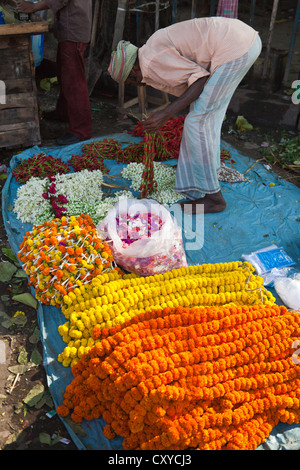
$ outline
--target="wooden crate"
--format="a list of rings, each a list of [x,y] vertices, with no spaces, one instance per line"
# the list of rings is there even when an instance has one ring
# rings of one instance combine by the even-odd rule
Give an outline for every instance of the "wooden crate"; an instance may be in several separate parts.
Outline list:
[[[31,34],[43,33],[48,30],[48,26],[44,24],[40,24],[36,27],[35,23],[19,23],[21,24],[0,25],[0,80],[5,84],[5,103],[0,105],[0,148],[8,147],[27,147],[41,143],[38,110],[37,93],[35,79],[35,71],[30,38]]]

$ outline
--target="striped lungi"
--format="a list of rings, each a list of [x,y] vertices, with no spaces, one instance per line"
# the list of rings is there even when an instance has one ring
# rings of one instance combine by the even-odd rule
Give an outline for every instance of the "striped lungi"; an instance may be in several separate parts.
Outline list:
[[[230,62],[224,64],[216,69],[207,82],[199,98],[191,104],[190,111],[185,119],[176,175],[175,189],[189,199],[194,200],[201,198],[206,194],[213,194],[220,191],[218,176],[218,171],[221,165],[220,156],[221,129],[227,108],[236,89],[259,55],[262,47],[261,41],[259,36],[249,51],[241,57]]]

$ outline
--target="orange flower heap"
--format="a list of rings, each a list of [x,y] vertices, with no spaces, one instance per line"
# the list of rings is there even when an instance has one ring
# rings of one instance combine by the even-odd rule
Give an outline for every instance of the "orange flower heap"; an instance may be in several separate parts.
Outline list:
[[[122,436],[124,449],[182,450],[187,449],[254,449],[264,440],[279,421],[291,423],[300,421],[300,367],[293,357],[293,342],[299,338],[300,330],[297,314],[276,305],[239,306],[218,306],[187,308],[182,307],[158,309],[143,313],[114,328],[73,366],[74,381],[66,387],[63,403],[56,409],[61,416],[71,415],[72,419],[79,423],[84,419],[103,417],[107,424],[103,431],[106,437]]]
[[[88,215],[57,218],[38,226],[33,226],[32,232],[27,232],[20,247],[18,257],[23,264],[23,268],[29,277],[29,285],[33,285],[36,290],[36,298],[45,304],[61,307],[64,296],[71,292],[77,287],[91,281],[93,277],[113,269],[113,257],[109,246],[98,237],[95,225]]]
[[[80,287],[64,297],[64,303],[62,310],[68,322],[58,326],[58,330],[64,341],[68,346],[58,356],[58,360],[66,367],[73,366],[88,349],[101,339],[105,330],[115,327],[146,311],[159,308],[184,306],[185,307],[224,305],[229,303],[240,304],[273,304],[276,300],[263,286],[263,278],[253,275],[254,268],[248,263],[232,262],[193,266],[182,268],[174,269],[163,274],[142,277],[131,274],[123,275],[113,279],[108,282],[104,275],[96,276],[91,282]]]

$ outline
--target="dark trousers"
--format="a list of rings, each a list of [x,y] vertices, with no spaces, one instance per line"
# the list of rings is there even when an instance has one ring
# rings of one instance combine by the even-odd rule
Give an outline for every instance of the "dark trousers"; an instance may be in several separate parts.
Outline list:
[[[88,139],[92,137],[92,121],[91,112],[88,89],[85,73],[84,64],[84,52],[86,48],[86,44],[67,41],[63,41],[58,43],[57,58],[57,72],[58,82],[60,86],[60,92],[56,107],[56,112],[60,117],[68,120],[69,124],[69,132],[82,139]]]

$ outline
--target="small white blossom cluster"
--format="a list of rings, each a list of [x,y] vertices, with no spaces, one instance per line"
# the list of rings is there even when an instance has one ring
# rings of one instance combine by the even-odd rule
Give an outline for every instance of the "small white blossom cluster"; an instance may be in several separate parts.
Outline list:
[[[103,175],[101,170],[97,170],[89,171],[85,169],[79,172],[64,174],[57,174],[54,181],[55,184],[56,194],[63,194],[67,199],[69,203],[65,207],[69,210],[68,205],[74,205],[70,207],[70,215],[73,209],[75,210],[76,203],[80,205],[90,204],[92,206],[102,200],[103,193],[101,188],[103,180]],[[53,219],[53,213],[50,201],[44,198],[42,194],[47,192],[51,180],[47,178],[41,179],[32,176],[25,184],[18,188],[16,200],[14,202],[14,211],[19,219],[24,223],[40,224]]]
[[[85,169],[76,173],[61,174],[57,175],[55,180],[56,190],[57,194],[63,194],[68,200],[68,202],[74,201],[87,202],[92,203],[102,199],[102,191],[101,187],[103,180],[103,175],[100,169],[91,171]]]
[[[33,223],[36,218],[39,214],[44,212],[47,208],[51,209],[50,202],[43,198],[42,194],[46,191],[49,184],[49,179],[47,178],[41,179],[36,177],[32,177],[23,185],[18,188],[17,193],[17,197],[14,203],[14,207],[13,212],[17,214],[17,218],[21,220],[24,223]]]
[[[154,179],[157,184],[156,190],[151,194],[151,198],[154,199],[160,203],[166,205],[171,205],[181,200],[183,196],[175,191],[175,187],[176,169],[163,163],[158,162],[154,162]],[[131,181],[131,187],[134,191],[138,191],[142,183],[142,175],[144,167],[143,163],[132,162],[125,167],[122,171],[122,177]]]
[[[89,215],[96,224],[105,217],[108,211],[122,198],[135,198],[131,191],[122,191],[116,192],[113,196],[105,197],[102,190],[103,176],[101,170],[96,170],[90,171],[85,169],[81,171],[73,173],[56,175],[54,182],[55,186],[56,194],[61,194],[67,198],[68,202],[65,206],[69,215],[77,216],[83,213]],[[36,177],[32,177],[23,185],[18,188],[16,200],[14,202],[14,211],[19,219],[24,223],[29,223],[39,225],[51,220],[54,216],[50,200],[43,197],[43,193],[47,192],[50,184],[50,179],[46,178],[42,179]],[[157,184],[157,188],[150,197],[165,205],[171,205],[181,200],[182,196],[174,190],[175,182],[176,169],[162,163],[154,162],[154,177]],[[141,184],[144,165],[141,163],[132,162],[125,167],[122,171],[122,177],[131,180],[131,190],[138,192]]]

